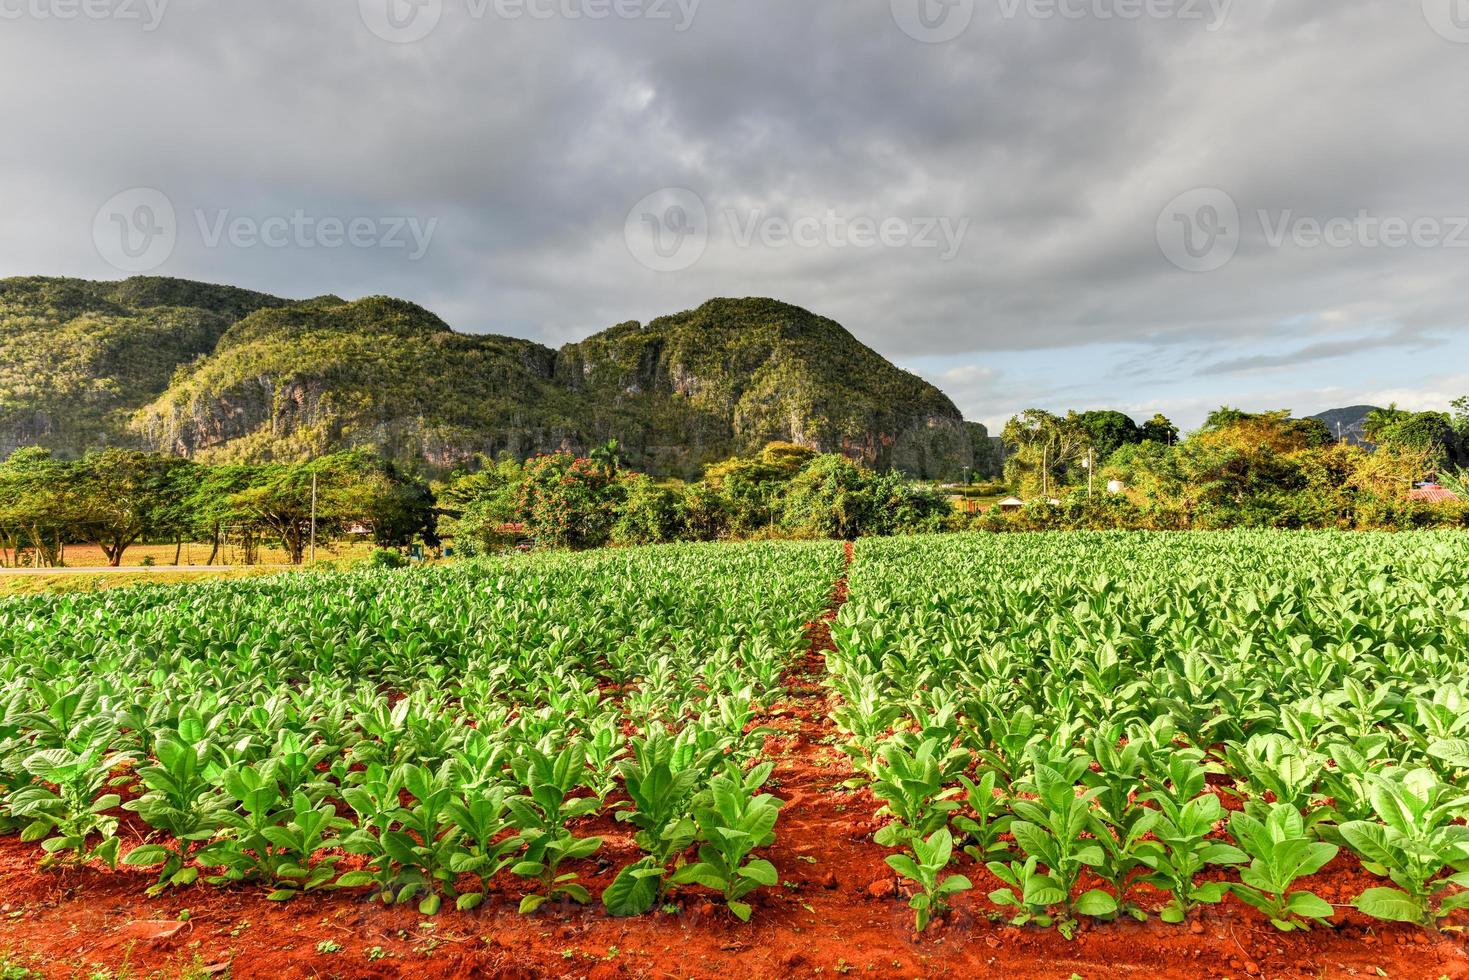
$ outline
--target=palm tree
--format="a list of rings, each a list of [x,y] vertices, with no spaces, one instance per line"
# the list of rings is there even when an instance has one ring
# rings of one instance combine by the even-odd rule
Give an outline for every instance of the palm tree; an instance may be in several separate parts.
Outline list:
[[[601,467],[605,473],[610,475],[615,473],[620,469],[619,442],[615,439],[611,439],[604,445],[593,449],[589,455],[590,459]]]
[[[1381,443],[1393,426],[1400,422],[1407,413],[1399,409],[1395,403],[1391,403],[1387,409],[1374,409],[1365,417],[1363,432],[1365,438],[1371,443]]]

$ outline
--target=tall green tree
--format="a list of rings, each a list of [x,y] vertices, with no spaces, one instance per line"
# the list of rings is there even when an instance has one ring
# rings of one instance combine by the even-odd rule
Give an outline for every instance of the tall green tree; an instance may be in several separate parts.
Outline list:
[[[1074,412],[1063,418],[1041,409],[1032,408],[1008,421],[1003,433],[1007,451],[1005,470],[1007,482],[1017,487],[1023,496],[1033,497],[1045,493],[1052,493],[1074,481],[1092,444],[1091,435]]]
[[[1142,440],[1142,432],[1132,418],[1119,411],[1090,411],[1077,414],[1076,420],[1089,437],[1092,449],[1099,461],[1104,461],[1122,446],[1136,444]]]
[[[1466,441],[1455,417],[1443,412],[1413,412],[1402,410],[1394,404],[1387,408],[1375,410],[1367,416],[1363,431],[1369,441],[1379,445],[1389,445],[1407,449],[1427,451],[1435,469],[1469,462]],[[1462,399],[1455,404],[1455,411],[1461,411]]]
[[[81,517],[79,496],[76,490],[77,479],[76,464],[54,459],[49,449],[26,447],[14,451],[0,467],[0,560],[13,565],[58,566],[63,562],[65,546]]]
[[[1158,443],[1171,446],[1178,441],[1179,429],[1167,417],[1160,413],[1156,414],[1139,428],[1142,441]]]
[[[80,532],[96,540],[112,568],[120,565],[126,549],[150,532],[170,530],[180,519],[180,506],[189,497],[187,484],[181,477],[191,464],[179,457],[124,449],[108,449],[85,456],[76,469]]]
[[[434,541],[433,500],[429,487],[367,453],[343,452],[302,464],[269,464],[250,471],[248,484],[228,498],[232,509],[269,530],[280,542],[292,564],[303,562],[314,526],[318,541],[340,536],[351,524],[367,525],[378,545],[389,546],[405,544],[417,535]],[[315,525],[312,521],[313,477],[315,481]]]

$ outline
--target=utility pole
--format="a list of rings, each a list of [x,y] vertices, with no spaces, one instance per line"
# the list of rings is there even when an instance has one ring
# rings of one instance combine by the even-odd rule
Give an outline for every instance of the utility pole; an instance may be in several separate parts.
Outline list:
[[[1095,468],[1095,450],[1088,450],[1088,458],[1083,462],[1088,471],[1088,499],[1090,500],[1093,495],[1093,480]]]
[[[317,503],[317,475],[314,470],[312,474],[311,508],[310,551],[310,560],[314,563],[316,556]]]

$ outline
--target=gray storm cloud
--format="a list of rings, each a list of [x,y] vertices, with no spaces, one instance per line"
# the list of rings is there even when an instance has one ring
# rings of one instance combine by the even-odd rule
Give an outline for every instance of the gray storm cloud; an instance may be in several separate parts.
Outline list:
[[[839,319],[877,349],[899,358],[1058,349],[1099,342],[1200,353],[1156,362],[1217,375],[1291,363],[1289,353],[1216,352],[1221,344],[1286,343],[1306,364],[1372,354],[1364,329],[1424,345],[1463,325],[1466,251],[1452,248],[1308,248],[1268,240],[1254,214],[1449,218],[1469,213],[1462,173],[1469,133],[1460,120],[1469,46],[1419,3],[1337,0],[1331,3],[975,0],[959,35],[933,44],[912,35],[952,10],[933,1],[761,0],[426,0],[437,20],[421,39],[383,38],[421,12],[403,0],[90,0],[0,0],[0,70],[8,96],[0,113],[0,275],[45,273],[116,277],[90,238],[98,206],[130,187],[162,190],[179,214],[178,241],[158,273],[237,283],[290,295],[391,293],[424,302],[460,329],[516,333],[556,343],[615,322],[683,309],[714,295],[774,295]],[[435,233],[421,253],[296,241],[270,248],[200,234],[194,215],[227,213],[259,224],[299,213],[335,221],[412,218]],[[1225,190],[1244,215],[1236,254],[1214,272],[1183,272],[1161,252],[1157,229],[1168,202],[1196,187]],[[626,239],[632,205],[662,188],[687,188],[708,209],[707,245],[689,267],[659,272],[640,262]],[[810,230],[836,216],[846,237],[747,234],[754,221]],[[957,248],[916,247],[916,226],[965,227]],[[1339,324],[1344,337],[1281,334],[1298,317]],[[870,223],[877,240],[850,240]]]

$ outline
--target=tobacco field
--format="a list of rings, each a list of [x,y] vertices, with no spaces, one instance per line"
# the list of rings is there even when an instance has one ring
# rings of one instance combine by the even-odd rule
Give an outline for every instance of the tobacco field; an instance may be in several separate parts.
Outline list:
[[[46,976],[91,963],[239,975],[716,975],[738,959],[751,974],[971,975],[986,966],[1019,976],[1109,976],[1123,958],[1158,976],[1325,975],[1469,975],[1459,930],[1469,922],[1469,539],[1452,534],[1225,533],[960,535],[832,542],[677,546],[493,559],[419,570],[321,574],[0,600],[0,902],[21,912],[0,925],[0,951]],[[138,932],[138,920],[187,926]]]

